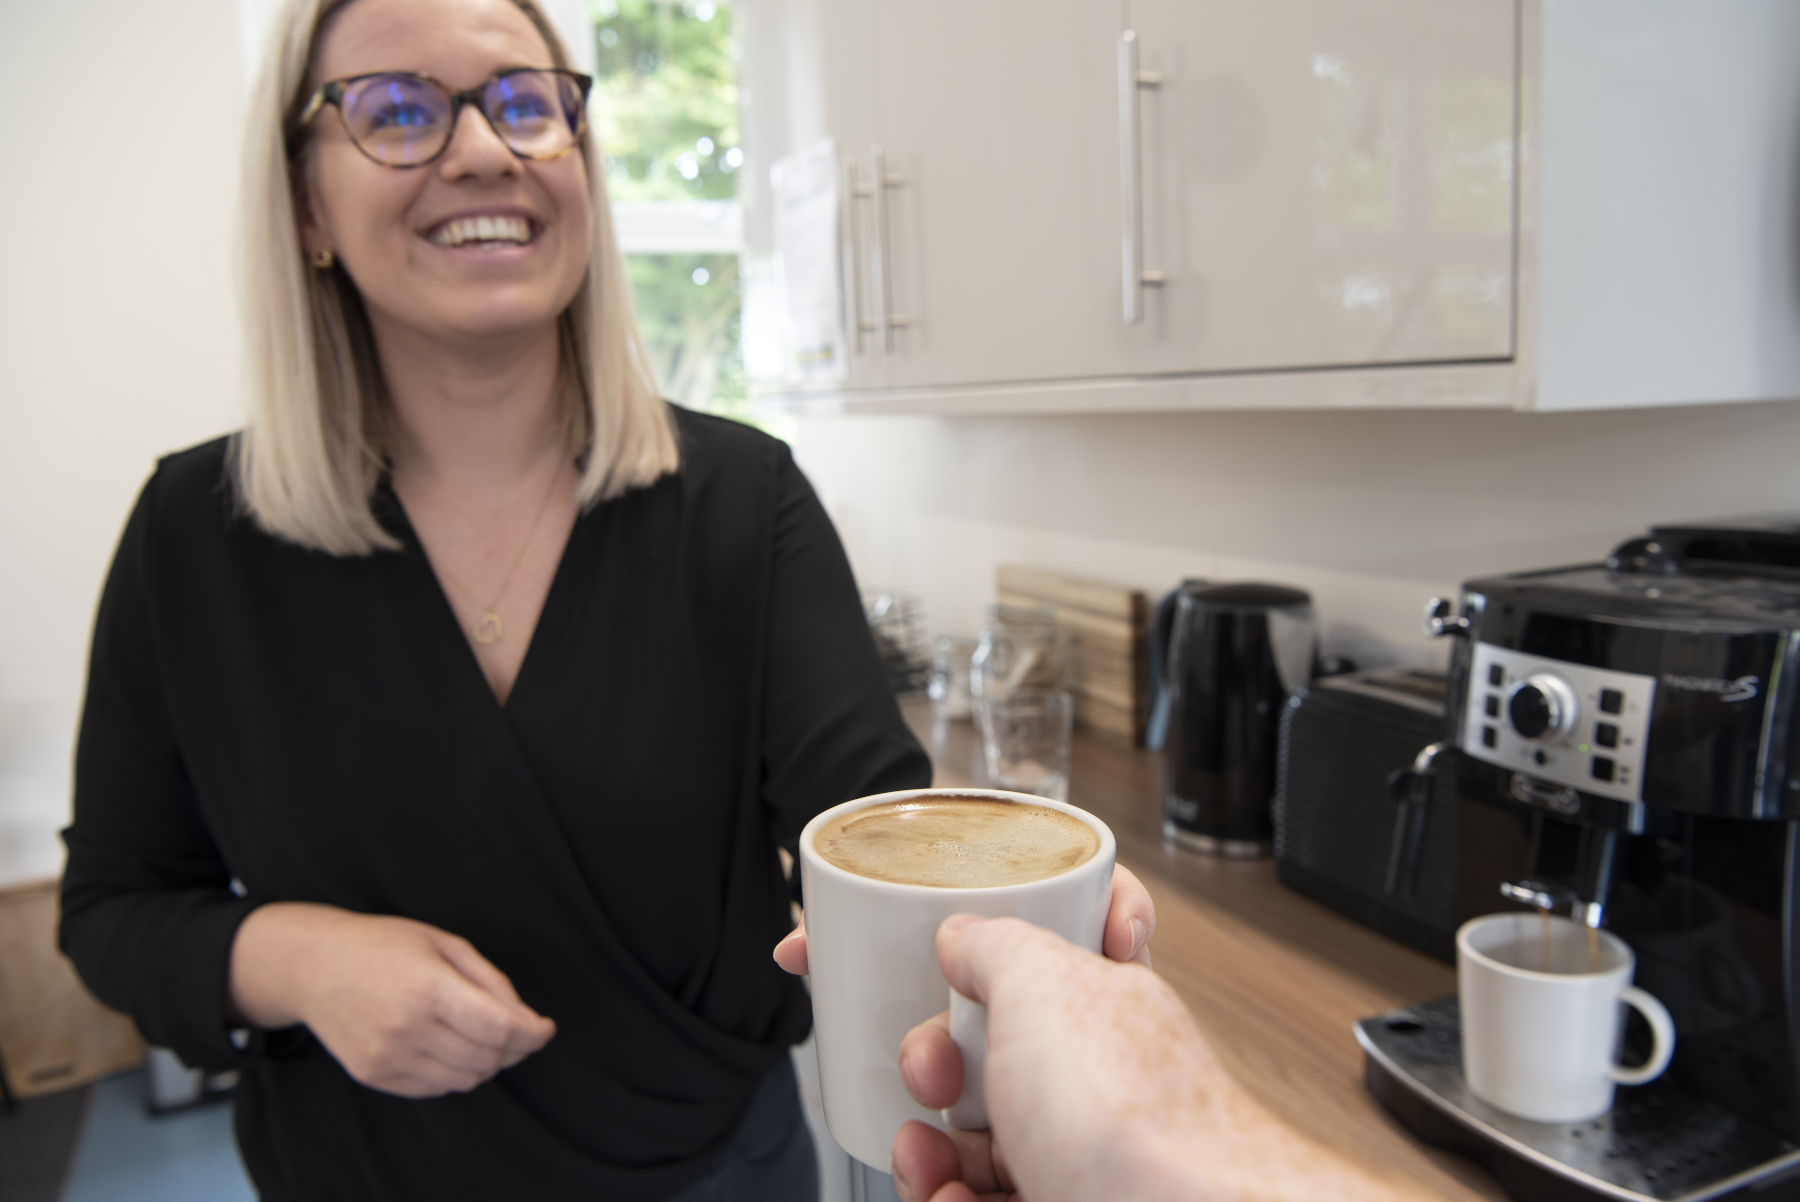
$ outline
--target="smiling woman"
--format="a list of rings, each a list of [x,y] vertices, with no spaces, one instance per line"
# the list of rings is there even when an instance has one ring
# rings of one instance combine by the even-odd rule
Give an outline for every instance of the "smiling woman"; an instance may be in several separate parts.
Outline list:
[[[647,482],[674,465],[675,452],[637,334],[615,243],[602,173],[588,170],[596,156],[583,126],[521,152],[498,134],[519,91],[509,69],[529,64],[554,79],[564,129],[580,118],[586,78],[573,72],[552,27],[535,8],[455,4],[467,28],[428,18],[415,34],[405,5],[357,8],[348,36],[331,39],[335,63],[321,64],[319,31],[335,30],[349,14],[344,0],[290,4],[275,29],[251,121],[246,155],[243,247],[248,295],[271,299],[249,310],[248,354],[253,386],[251,419],[238,448],[239,487],[251,512],[271,531],[338,553],[393,546],[361,502],[382,459],[370,421],[381,409],[369,393],[383,385],[350,368],[378,325],[400,332],[425,322],[438,336],[500,334],[551,317],[559,324],[561,411],[573,438],[598,438],[601,454],[589,458],[579,490],[584,501]],[[428,236],[453,219],[484,216],[526,221],[533,235],[510,259],[470,261],[457,247],[432,249]],[[288,250],[297,230],[314,266],[333,264],[310,273]],[[505,273],[471,292],[470,269]],[[441,100],[436,121],[421,119]],[[401,70],[396,48],[414,65]],[[442,63],[435,74],[416,64]]]
[[[808,1030],[807,995],[768,955],[789,924],[790,887],[778,857],[814,813],[841,798],[926,782],[930,768],[889,693],[840,542],[784,445],[744,426],[665,405],[649,382],[582,100],[587,86],[530,0],[292,0],[251,108],[244,246],[251,414],[244,433],[163,459],[126,526],[96,620],[62,895],[61,944],[92,990],[197,1069],[239,1068],[237,1131],[245,1163],[263,1198],[804,1200],[816,1190],[816,1166],[786,1050]]]

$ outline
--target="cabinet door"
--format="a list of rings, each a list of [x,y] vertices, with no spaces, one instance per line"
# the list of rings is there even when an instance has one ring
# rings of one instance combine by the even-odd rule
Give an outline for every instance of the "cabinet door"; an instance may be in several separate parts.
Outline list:
[[[867,334],[857,337],[856,320],[870,316],[870,243],[852,237],[853,217],[866,229],[867,205],[860,208],[847,191],[853,165],[866,176],[867,150],[880,140],[880,99],[876,87],[879,35],[876,0],[739,0],[742,17],[740,44],[741,117],[748,169],[741,178],[739,198],[744,208],[746,251],[744,312],[747,368],[760,395],[880,388],[887,383],[889,358]],[[771,166],[786,156],[812,147],[830,138],[841,160],[839,172],[837,281],[842,295],[842,380],[833,384],[807,384],[792,367],[794,348],[777,244],[777,202],[771,180]]]
[[[1679,0],[1585,0],[1578,4],[1546,4],[1532,13],[1542,25],[1525,45],[1541,45],[1535,91],[1542,100],[1542,120],[1526,105],[1527,145],[1535,145],[1525,194],[1538,202],[1524,261],[1537,266],[1536,319],[1525,305],[1526,348],[1536,350],[1534,404],[1551,410],[1786,399],[1800,396],[1800,81],[1793,55],[1800,42],[1800,6],[1788,0],[1739,0],[1695,5]]]
[[[885,239],[886,309],[906,322],[891,332],[890,383],[899,386],[932,386],[1070,378],[1127,370],[1117,334],[1118,181],[1116,151],[1116,43],[1120,11],[1116,0],[880,0],[879,83],[885,170],[901,182],[888,190],[885,229],[872,220],[871,239]]]
[[[1143,320],[1121,334],[1143,372],[1250,370],[1505,358],[1513,353],[1516,107],[1515,5],[1509,0],[1126,0],[1126,22],[1137,37],[1142,70],[1158,79],[1140,91],[1144,268],[1163,273],[1164,284],[1144,289]]]

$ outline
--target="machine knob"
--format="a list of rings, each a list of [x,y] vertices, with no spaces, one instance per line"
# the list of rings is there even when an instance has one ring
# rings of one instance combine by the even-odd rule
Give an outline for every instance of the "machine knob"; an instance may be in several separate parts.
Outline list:
[[[1574,728],[1577,712],[1575,695],[1570,686],[1559,678],[1547,675],[1533,675],[1514,689],[1508,698],[1507,713],[1513,729],[1525,739],[1535,739],[1568,732]]]

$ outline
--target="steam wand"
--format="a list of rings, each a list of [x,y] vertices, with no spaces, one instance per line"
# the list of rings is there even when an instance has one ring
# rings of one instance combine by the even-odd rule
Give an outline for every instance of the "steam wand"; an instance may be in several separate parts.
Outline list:
[[[1560,908],[1566,908],[1570,919],[1590,927],[1599,928],[1603,915],[1603,904],[1586,902],[1573,890],[1532,879],[1527,879],[1515,882],[1504,882],[1499,887],[1500,894],[1507,899],[1553,914]]]

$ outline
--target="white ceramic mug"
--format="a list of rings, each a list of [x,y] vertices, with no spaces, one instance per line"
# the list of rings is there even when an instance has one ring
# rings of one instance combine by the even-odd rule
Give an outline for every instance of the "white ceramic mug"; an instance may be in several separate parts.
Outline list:
[[[1674,1051],[1675,1029],[1666,1008],[1652,995],[1630,984],[1636,961],[1630,946],[1611,932],[1593,930],[1569,919],[1530,913],[1499,913],[1471,919],[1460,927],[1456,938],[1463,1067],[1469,1089],[1482,1100],[1517,1117],[1544,1122],[1578,1122],[1594,1118],[1611,1109],[1616,1084],[1644,1084],[1664,1072]],[[1623,1004],[1637,1009],[1649,1023],[1655,1041],[1645,1065],[1629,1069],[1616,1063]]]
[[[1092,815],[1060,801],[998,790],[943,788],[894,792],[848,801],[815,817],[801,833],[800,848],[816,1044],[826,1121],[832,1136],[852,1157],[881,1171],[890,1171],[892,1142],[908,1119],[975,1130],[987,1126],[982,1080],[985,1051],[985,1009],[949,989],[935,956],[937,926],[953,913],[1019,917],[1057,933],[1077,945],[1099,952],[1110,902],[1116,843],[1107,825]],[[1098,836],[1099,848],[1088,860],[1055,876],[1017,884],[980,888],[947,888],[883,881],[854,874],[823,859],[813,844],[818,831],[848,811],[930,797],[966,797],[1009,801],[1051,808],[1081,820]],[[963,1052],[966,1085],[959,1102],[941,1115],[917,1105],[906,1091],[898,1071],[899,1044],[910,1029],[950,1006],[952,1035]]]

